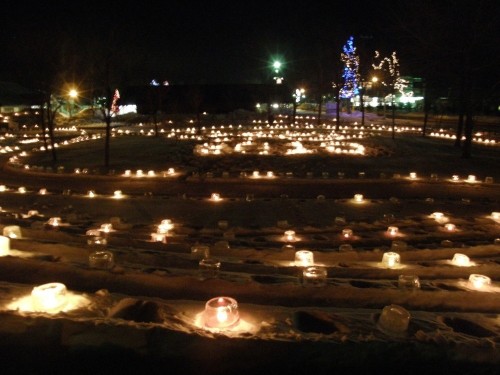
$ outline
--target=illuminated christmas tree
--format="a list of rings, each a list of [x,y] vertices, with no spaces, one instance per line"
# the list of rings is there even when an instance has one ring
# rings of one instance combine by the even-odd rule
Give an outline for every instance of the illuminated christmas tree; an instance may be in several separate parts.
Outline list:
[[[343,85],[340,91],[340,97],[344,99],[350,99],[354,97],[359,94],[359,57],[356,52],[356,48],[354,45],[354,40],[352,36],[351,36],[343,47],[343,51],[341,54],[341,60],[344,64],[343,75],[342,74],[343,81]]]

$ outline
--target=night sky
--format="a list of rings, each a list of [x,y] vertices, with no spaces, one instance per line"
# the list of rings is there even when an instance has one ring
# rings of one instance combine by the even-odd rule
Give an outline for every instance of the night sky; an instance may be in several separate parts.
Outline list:
[[[1,39],[4,51],[0,64],[0,81],[27,82],[45,64],[69,67],[76,79],[83,72],[97,45],[118,51],[113,69],[120,70],[122,78],[132,83],[146,83],[154,79],[172,83],[259,83],[269,79],[271,72],[269,65],[275,56],[285,63],[283,74],[286,80],[296,82],[311,80],[322,72],[328,76],[340,54],[342,46],[350,35],[354,35],[356,47],[371,57],[374,50],[390,52],[399,50],[403,74],[411,74],[417,62],[407,41],[414,37],[410,29],[401,35],[404,11],[413,11],[414,25],[425,25],[427,20],[417,13],[419,0],[354,2],[342,1],[306,1],[299,3],[287,1],[160,1],[157,5],[149,1],[73,1],[28,2],[4,1]],[[449,13],[447,30],[451,32],[462,23],[462,14],[456,11],[462,3],[476,3],[468,0],[447,1],[442,1],[444,10]],[[444,6],[454,4],[454,8]]]

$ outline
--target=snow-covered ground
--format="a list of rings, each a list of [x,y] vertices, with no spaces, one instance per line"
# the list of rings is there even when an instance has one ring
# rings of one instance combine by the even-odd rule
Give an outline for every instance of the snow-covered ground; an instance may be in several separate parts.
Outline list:
[[[0,333],[6,373],[68,371],[75,373],[121,371],[205,373],[260,373],[272,370],[281,373],[381,372],[383,368],[405,373],[420,373],[428,369],[473,374],[496,374],[500,366],[499,336],[500,332],[500,233],[498,171],[487,168],[472,170],[457,181],[452,180],[455,169],[437,162],[427,168],[439,176],[420,175],[412,179],[405,164],[396,171],[389,156],[358,160],[367,164],[349,170],[347,177],[322,177],[322,168],[301,178],[279,175],[268,181],[260,178],[224,176],[187,175],[185,179],[154,178],[136,185],[134,177],[57,176],[18,169],[4,171],[5,191],[0,193],[0,223],[6,235],[17,231],[18,238],[10,238],[0,259]],[[215,297],[232,297],[238,302],[216,319],[222,325],[233,316],[238,321],[229,327],[206,327],[205,303]],[[52,311],[43,311],[32,295],[33,288],[53,282],[48,293],[64,284],[66,300],[59,296]],[[313,256],[314,272],[326,272],[326,278],[319,281],[304,275],[305,265],[296,261],[297,250]],[[220,262],[215,275],[200,269],[201,257]],[[393,157],[429,163],[421,154],[410,154],[406,145],[403,156],[394,151]],[[388,172],[385,177],[359,175],[369,164]],[[108,193],[120,185],[125,198],[116,200]],[[383,261],[386,255],[400,255],[393,266]],[[477,173],[479,181],[466,181],[467,174]],[[86,193],[91,188],[100,194],[91,199]],[[458,265],[457,256],[470,262]],[[220,193],[221,200],[215,201],[212,193]],[[231,157],[227,155],[224,166],[230,165]],[[480,287],[481,279],[490,282]]]

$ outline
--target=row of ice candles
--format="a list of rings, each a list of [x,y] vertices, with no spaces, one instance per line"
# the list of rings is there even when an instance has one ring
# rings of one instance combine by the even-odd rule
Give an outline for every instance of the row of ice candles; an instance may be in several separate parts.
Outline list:
[[[53,314],[72,309],[71,302],[72,296],[69,295],[66,285],[59,282],[51,282],[33,287],[28,300],[23,303],[29,306],[23,306],[23,309],[34,312],[41,312]],[[205,308],[201,316],[201,324],[208,329],[226,329],[234,326],[240,320],[239,311],[239,307],[237,301],[231,297],[221,296],[209,299],[205,304]]]
[[[303,275],[305,279],[326,279],[326,269],[321,266],[315,266],[313,252],[309,250],[299,250],[295,252],[295,259],[294,263],[296,267],[303,267],[304,271]],[[391,269],[399,268],[401,264],[400,255],[395,252],[384,252],[381,263],[385,267]],[[473,288],[478,289],[491,285],[491,280],[488,276],[477,274],[471,274],[469,277],[469,283]],[[452,264],[459,267],[468,267],[473,264],[467,255],[459,253],[455,253],[451,261]]]

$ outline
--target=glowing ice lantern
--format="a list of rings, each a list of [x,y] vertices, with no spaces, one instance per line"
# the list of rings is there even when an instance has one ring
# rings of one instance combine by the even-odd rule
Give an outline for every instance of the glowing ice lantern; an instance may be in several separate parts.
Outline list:
[[[59,217],[52,217],[48,220],[47,224],[52,226],[54,227],[58,227],[61,223],[61,218]]]
[[[113,198],[115,199],[119,199],[123,198],[123,195],[121,190],[116,190],[115,192],[114,190]]]
[[[156,242],[166,242],[166,240],[167,238],[165,233],[151,233],[151,241]]]
[[[169,219],[163,219],[157,229],[157,233],[166,234],[171,230],[174,226],[171,220]]]
[[[114,265],[114,258],[113,253],[109,252],[111,251],[101,250],[103,251],[98,251],[92,252],[89,256],[89,265],[91,268],[100,269],[111,269]]]
[[[256,178],[260,177],[260,172],[258,171],[253,171],[252,175],[255,179]]]
[[[311,251],[307,250],[299,250],[295,252],[295,266],[300,267],[306,267],[313,266],[314,264],[314,255]]]
[[[346,239],[348,239],[352,237],[353,233],[354,232],[350,229],[343,229],[342,232],[342,237]]]
[[[292,242],[296,241],[296,235],[295,231],[292,230],[288,230],[284,232],[284,237],[287,242]]]
[[[354,201],[358,203],[359,203],[363,202],[364,198],[362,194],[355,194],[354,197]]]
[[[491,279],[487,276],[479,274],[471,274],[468,281],[470,286],[475,289],[478,290],[482,289],[489,286],[491,283]]]
[[[476,176],[474,175],[468,175],[467,180],[467,182],[474,183],[472,182],[476,182]]]
[[[274,176],[274,172],[272,171],[268,171],[267,173],[267,177],[269,178],[273,178]]]
[[[205,326],[209,328],[228,328],[236,324],[239,320],[238,304],[236,300],[230,297],[215,297],[206,302],[205,306],[204,315],[203,317]]]
[[[5,226],[3,229],[3,236],[5,236],[13,239],[22,237],[21,229],[20,227],[16,225],[11,225],[13,226]]]
[[[417,178],[417,173],[415,172],[411,172],[409,176],[411,177],[409,178],[413,180]]]
[[[388,235],[392,236],[396,236],[398,234],[399,230],[399,228],[395,226],[389,226],[387,230]]]
[[[32,290],[31,297],[33,308],[35,311],[44,312],[56,312],[64,307],[67,302],[66,294],[67,290],[65,285],[61,283],[53,282],[34,287]]]
[[[124,176],[128,177],[131,176],[131,170],[127,170],[124,172]]]
[[[7,256],[10,250],[10,238],[6,236],[0,236],[0,256]]]
[[[384,307],[382,311],[378,320],[378,328],[384,332],[395,334],[401,334],[406,332],[408,328],[410,320],[410,314],[407,310],[402,307],[397,305],[392,304]]]
[[[455,225],[451,223],[447,223],[446,225],[445,223],[445,229],[449,232],[454,232],[456,230],[456,226]]]
[[[113,231],[113,227],[111,223],[106,223],[101,225],[99,230],[102,232],[107,233]]]
[[[327,275],[327,268],[320,266],[308,266],[303,271],[303,284],[306,286],[322,286],[326,285]]]
[[[385,252],[383,255],[382,259],[382,263],[385,267],[390,268],[394,268],[400,265],[400,256],[398,253],[394,252]]]
[[[212,201],[220,201],[221,199],[221,197],[219,193],[212,193],[210,199]]]
[[[452,264],[456,266],[463,267],[468,267],[472,264],[470,264],[470,260],[468,256],[464,254],[459,253],[455,253],[452,259]]]

